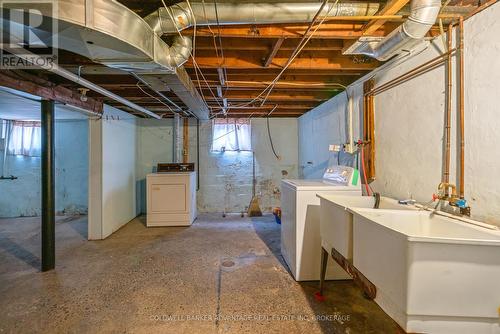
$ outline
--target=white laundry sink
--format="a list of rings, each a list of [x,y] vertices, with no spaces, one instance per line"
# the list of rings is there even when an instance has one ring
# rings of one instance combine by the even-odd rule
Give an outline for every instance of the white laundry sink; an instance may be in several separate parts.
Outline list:
[[[357,209],[350,209],[353,213],[353,246],[354,266],[378,288],[375,300],[406,332],[431,333],[489,333],[500,333],[499,317],[500,307],[500,232],[425,211]]]
[[[320,193],[316,196],[320,198],[320,225],[321,243],[323,248],[330,253],[333,247],[346,258],[352,260],[353,247],[352,244],[352,213],[346,208],[373,208],[375,204],[375,198],[371,196],[350,196]],[[387,209],[416,210],[415,206],[409,205],[405,205],[399,204],[396,200],[386,197],[380,197],[379,209]]]

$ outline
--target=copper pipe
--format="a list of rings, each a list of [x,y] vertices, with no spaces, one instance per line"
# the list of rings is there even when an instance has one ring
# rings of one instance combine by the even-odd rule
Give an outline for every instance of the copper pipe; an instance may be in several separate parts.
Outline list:
[[[378,87],[374,88],[371,92],[374,94],[378,94],[378,90],[384,89],[387,85],[387,87],[394,83],[399,83],[412,78],[421,73],[433,67],[442,63],[448,54],[456,51],[456,49],[453,49],[424,63],[405,73]]]
[[[449,183],[450,170],[451,148],[451,125],[452,103],[452,55],[448,53],[447,62],[447,106],[445,122],[445,135],[446,139],[445,143],[445,163],[443,177],[443,183]],[[447,49],[451,51],[452,45],[452,35],[453,29],[451,23],[448,27],[447,36]],[[445,190],[445,195],[448,195],[448,187]]]
[[[378,87],[372,89],[365,94],[369,95],[376,95],[399,84],[403,82],[411,79],[415,77],[420,74],[433,69],[444,62],[445,58],[450,55],[456,51],[455,47],[454,49],[449,50],[443,54],[430,60],[427,62],[418,66],[402,75],[401,75],[382,85]]]
[[[460,133],[460,159],[459,194],[460,198],[464,198],[464,150],[465,146],[464,119],[464,32],[463,17],[460,17],[459,26],[459,76],[460,88],[459,111]]]
[[[443,64],[445,59],[443,58],[435,62],[425,66],[426,67],[418,67],[418,71],[407,74],[403,77],[396,81],[391,81],[381,86],[376,88],[370,95],[377,95],[395,87],[420,75],[432,70],[439,66]]]

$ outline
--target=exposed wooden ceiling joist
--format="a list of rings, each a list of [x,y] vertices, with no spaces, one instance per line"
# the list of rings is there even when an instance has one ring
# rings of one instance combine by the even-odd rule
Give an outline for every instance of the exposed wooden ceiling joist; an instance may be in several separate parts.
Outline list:
[[[344,56],[337,52],[303,52],[293,61],[289,67],[291,69],[320,70],[371,70],[377,67],[379,63],[372,59],[362,56]],[[248,52],[226,52],[223,59],[213,54],[197,54],[196,59],[197,65],[202,68],[216,68],[222,66],[228,69],[254,69],[263,68],[262,61],[262,57]],[[268,68],[280,68],[285,65],[289,58],[289,55],[277,54]],[[192,60],[189,60],[184,67],[190,68],[194,67]]]
[[[395,14],[409,2],[409,0],[390,0],[376,15],[390,15]],[[373,20],[368,23],[363,29],[363,35],[370,35],[374,33],[388,21],[379,19],[377,20]]]
[[[385,36],[402,23],[408,17],[408,0],[389,0],[381,3],[380,10],[376,15],[385,18],[361,17],[330,17],[321,25],[295,60],[278,81],[263,107],[257,107],[261,102],[254,103],[246,108],[231,108],[231,106],[251,103],[273,81],[291,55],[308,27],[306,23],[298,24],[254,25],[197,27],[195,49],[196,61],[203,72],[203,77],[196,76],[192,60],[185,64],[186,71],[210,107],[217,107],[225,102],[229,107],[228,117],[258,117],[265,116],[278,104],[271,117],[297,117],[339,93],[345,87],[381,64],[363,56],[343,56],[341,50],[362,36]],[[80,71],[83,77],[138,104],[156,110],[168,117],[172,114],[166,104],[152,91],[141,85],[142,90],[137,87],[137,79],[122,71],[110,68],[69,52],[61,51],[59,55],[59,64],[75,72]],[[144,17],[162,5],[162,0],[118,0]],[[451,0],[443,14],[449,21],[451,15],[464,15],[477,7],[473,0]],[[52,79],[58,86],[73,90],[78,87],[73,83],[51,75]],[[166,87],[162,93],[174,102],[184,106],[178,97]],[[126,109],[112,101],[89,91],[89,98],[101,99],[106,103]],[[181,32],[187,36],[193,36],[193,27]],[[429,36],[436,36],[440,30],[435,27],[430,31]],[[165,0],[168,6],[180,1]],[[216,0],[221,2],[234,0]],[[166,42],[171,40],[166,35]],[[240,0],[251,2],[256,0]]]
[[[2,86],[21,91],[34,95],[39,96],[45,99],[49,99],[76,107],[98,114],[102,113],[103,108],[103,104],[101,100],[90,97],[84,100],[80,98],[82,94],[75,89],[70,89],[61,85],[55,84],[38,76],[33,75],[22,71],[12,71],[2,70],[0,73],[0,86]]]
[[[277,39],[274,43],[272,48],[270,52],[267,56],[263,63],[263,67],[269,67],[269,66],[272,62],[274,58],[278,52],[282,44],[285,39],[284,37]]]
[[[228,37],[249,38],[301,38],[309,26],[302,24],[300,25],[264,25],[242,26],[222,26],[217,30],[217,34],[224,38]],[[358,38],[362,35],[362,31],[364,24],[363,22],[338,22],[334,23],[324,23],[316,32],[311,39],[354,39]],[[215,30],[204,27],[197,27],[196,32],[197,36],[213,36]],[[193,36],[193,28],[182,31],[184,35]],[[376,32],[376,35],[383,36],[387,33],[384,27]],[[391,30],[397,26],[397,23],[393,24],[388,23],[388,29]]]
[[[275,41],[280,39],[255,39],[249,43],[249,40],[236,37],[228,37],[223,39],[223,47],[224,51],[234,50],[239,51],[255,50],[266,51],[270,51],[272,48]],[[314,39],[309,41],[303,50],[306,51],[338,51],[343,49],[343,41],[332,39],[328,40]],[[197,36],[196,45],[196,50],[214,50],[214,44],[213,37],[201,36]],[[298,40],[294,38],[290,39],[285,38],[282,43],[279,49],[283,51],[292,51],[297,47]]]

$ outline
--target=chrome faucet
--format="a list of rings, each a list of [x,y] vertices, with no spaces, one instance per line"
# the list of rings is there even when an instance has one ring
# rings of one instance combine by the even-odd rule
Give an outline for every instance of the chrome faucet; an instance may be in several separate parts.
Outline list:
[[[470,208],[467,203],[465,199],[458,196],[456,192],[456,187],[454,184],[442,182],[438,186],[438,193],[433,195],[433,201],[437,200],[441,201],[445,201],[449,203],[449,205],[459,208],[461,213],[466,215],[470,215]]]
[[[399,200],[398,203],[404,205],[413,205],[417,203],[417,201],[413,199],[407,199],[403,200]]]

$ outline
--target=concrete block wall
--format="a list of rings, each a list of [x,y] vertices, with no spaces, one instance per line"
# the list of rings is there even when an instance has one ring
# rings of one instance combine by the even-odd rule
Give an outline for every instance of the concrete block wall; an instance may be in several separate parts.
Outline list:
[[[441,179],[443,160],[443,145],[445,102],[445,67],[441,66],[412,80],[406,82],[375,97],[376,179],[372,185],[374,189],[387,196],[398,198],[413,198],[421,202],[429,202]],[[494,177],[500,174],[500,156],[497,144],[500,140],[500,123],[498,101],[500,74],[500,19],[500,4],[497,3],[465,21],[465,174],[465,195],[471,205],[473,218],[500,226],[500,191]],[[339,113],[345,108],[346,100],[345,94],[341,94],[299,118],[299,144],[300,150],[299,165],[304,167],[310,159],[319,165],[326,160],[322,149],[320,153],[307,153],[307,147],[317,146],[322,147],[337,140],[345,140],[340,129],[346,125]],[[388,63],[386,69],[376,72],[374,78],[377,86],[388,81],[439,55],[443,49],[440,36],[423,50],[419,51],[398,66]],[[457,162],[457,91],[456,68],[454,59],[453,78],[452,156],[451,174],[453,183],[458,183]],[[355,96],[355,105],[359,106],[362,95],[362,79],[349,88],[349,93]],[[328,130],[311,132],[311,128],[320,121],[329,124]],[[317,171],[304,169],[304,177],[318,176]],[[359,138],[361,123],[359,120],[355,139]]]
[[[252,152],[227,152],[223,153],[211,152],[212,122],[200,122],[200,185],[197,197],[199,212],[240,212],[245,211],[251,199],[252,193]],[[268,212],[275,206],[279,206],[280,194],[280,182],[282,178],[298,178],[298,153],[297,149],[298,141],[297,119],[291,118],[270,119],[270,127],[274,145],[280,157],[279,161],[273,154],[268,139],[266,119],[262,118],[253,118],[251,122],[252,130],[252,146],[255,150],[257,183],[256,193],[261,196],[261,209]],[[173,158],[173,122],[170,118],[163,120],[138,120],[138,158],[136,163],[137,169],[138,198],[137,202],[141,204],[141,213],[145,213],[145,191],[144,187],[146,174],[151,173],[158,162],[171,162]],[[191,119],[189,126],[189,162],[196,162],[196,152],[197,148],[196,139],[196,119]]]

